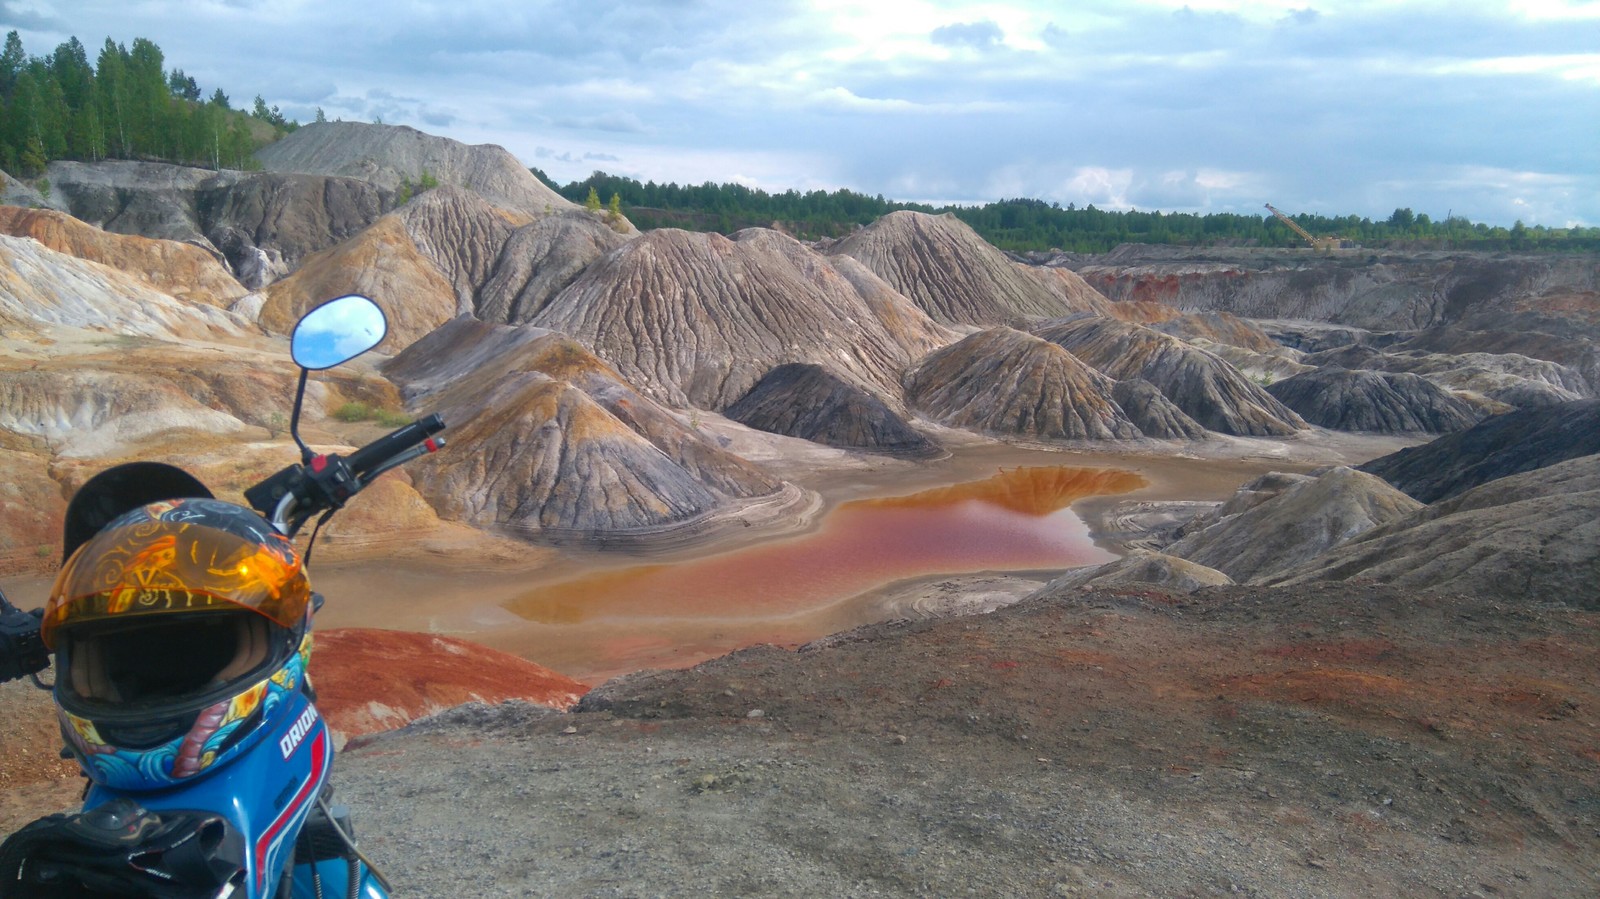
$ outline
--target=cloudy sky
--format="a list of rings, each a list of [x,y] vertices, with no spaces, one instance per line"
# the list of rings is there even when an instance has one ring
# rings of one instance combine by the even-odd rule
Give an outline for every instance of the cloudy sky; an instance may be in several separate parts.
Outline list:
[[[903,200],[973,202],[1021,196],[1119,209],[1260,213],[1266,201],[1288,211],[1384,217],[1401,205],[1440,219],[1451,213],[1494,224],[1600,225],[1600,0],[1058,0],[497,0],[0,0],[0,30],[19,30],[28,53],[41,56],[74,34],[95,54],[106,39],[150,38],[208,94],[220,85],[240,107],[258,95],[305,123],[320,106],[329,117],[403,124],[467,142],[499,144],[563,182],[597,169],[660,182],[736,181],[769,190],[846,188]]]

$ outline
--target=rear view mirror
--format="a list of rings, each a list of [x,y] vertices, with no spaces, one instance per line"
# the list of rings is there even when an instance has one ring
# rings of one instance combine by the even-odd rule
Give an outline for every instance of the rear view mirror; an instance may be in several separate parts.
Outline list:
[[[372,349],[382,342],[387,332],[387,321],[382,309],[370,299],[357,295],[347,295],[329,301],[306,313],[296,326],[291,338],[291,354],[294,361],[305,370],[323,370],[346,362]]]

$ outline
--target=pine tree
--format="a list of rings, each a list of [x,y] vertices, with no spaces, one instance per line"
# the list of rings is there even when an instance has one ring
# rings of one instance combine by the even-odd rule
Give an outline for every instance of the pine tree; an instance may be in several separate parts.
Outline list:
[[[601,208],[601,202],[597,191],[595,187],[591,185],[584,205],[587,210],[591,212],[598,212]]]

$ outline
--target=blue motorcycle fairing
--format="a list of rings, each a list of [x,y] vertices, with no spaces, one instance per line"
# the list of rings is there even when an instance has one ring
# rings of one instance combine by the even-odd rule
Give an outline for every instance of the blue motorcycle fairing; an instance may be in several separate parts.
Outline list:
[[[329,777],[333,754],[331,735],[316,708],[303,693],[293,695],[291,714],[246,753],[201,779],[159,792],[126,793],[95,785],[86,796],[85,810],[126,794],[153,811],[165,809],[209,809],[228,818],[245,838],[248,897],[270,897],[291,855],[296,835]]]

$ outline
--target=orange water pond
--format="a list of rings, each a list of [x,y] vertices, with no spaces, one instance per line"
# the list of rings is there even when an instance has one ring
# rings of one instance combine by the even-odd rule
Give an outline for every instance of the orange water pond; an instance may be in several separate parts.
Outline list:
[[[760,641],[790,645],[870,622],[882,612],[854,598],[896,581],[927,575],[1059,569],[1105,562],[1116,557],[1094,545],[1082,520],[1068,506],[1086,496],[1124,493],[1146,485],[1141,475],[1121,470],[1051,467],[1007,469],[988,479],[929,490],[911,495],[850,501],[832,510],[812,533],[682,562],[606,570],[532,588],[503,604],[518,620],[473,637],[575,676],[597,680],[625,670],[685,665]]]

